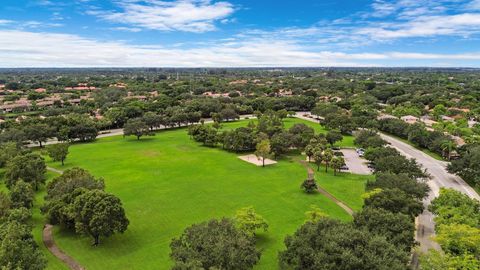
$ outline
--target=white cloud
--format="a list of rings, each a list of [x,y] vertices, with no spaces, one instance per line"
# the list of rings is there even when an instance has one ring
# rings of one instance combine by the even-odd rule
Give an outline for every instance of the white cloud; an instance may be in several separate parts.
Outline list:
[[[88,10],[88,14],[97,16],[109,22],[131,25],[138,27],[154,30],[167,31],[206,32],[215,30],[215,22],[224,20],[234,12],[235,8],[231,3],[222,1],[217,2],[213,2],[209,0],[178,0],[169,2],[161,0],[119,0],[115,1],[121,10],[119,11],[105,11],[97,9]]]
[[[383,53],[349,53],[324,50],[316,51],[291,42],[273,39],[226,40],[215,45],[189,49],[169,48],[158,46],[139,46],[131,45],[121,42],[104,42],[68,34],[42,33],[0,30],[0,67],[7,67],[242,67],[315,66],[359,66],[400,65],[404,59],[421,60],[422,65],[431,60],[446,62],[451,61],[460,61],[464,63],[477,63],[480,58],[480,53],[460,54],[428,54],[397,52]]]
[[[141,32],[142,30],[141,28],[131,27],[114,27],[110,29],[115,30],[129,32]]]
[[[356,34],[366,35],[379,40],[384,40],[414,37],[420,37],[443,36],[447,35],[452,36],[462,36],[466,37],[475,34],[480,33],[480,14],[476,13],[465,13],[463,14],[440,16],[423,16],[413,20],[403,23],[387,23],[374,27],[370,27],[360,28],[356,30]]]
[[[13,23],[13,21],[9,20],[0,19],[0,25],[4,25]]]

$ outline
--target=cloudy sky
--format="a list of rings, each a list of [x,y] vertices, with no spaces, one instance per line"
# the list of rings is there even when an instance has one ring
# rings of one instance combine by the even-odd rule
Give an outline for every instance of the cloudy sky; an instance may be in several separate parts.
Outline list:
[[[0,67],[261,67],[286,66],[393,66],[480,67],[480,0],[400,0],[396,1],[378,0],[298,0],[292,1],[272,0],[34,0],[2,0],[0,7]]]

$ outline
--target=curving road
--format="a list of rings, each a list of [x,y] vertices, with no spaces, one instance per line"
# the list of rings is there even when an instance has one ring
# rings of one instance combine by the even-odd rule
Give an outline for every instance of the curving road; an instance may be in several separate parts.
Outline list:
[[[439,191],[442,187],[455,189],[475,199],[480,200],[479,194],[462,179],[459,177],[448,172],[446,168],[448,162],[437,160],[412,146],[394,137],[381,133],[380,136],[388,142],[402,154],[408,158],[415,158],[420,165],[427,170],[431,177],[427,182],[431,189],[429,195],[424,201],[425,208],[429,205],[432,200],[439,195]],[[431,249],[441,250],[440,245],[431,239],[435,234],[434,230],[435,226],[432,213],[427,210],[425,210],[421,215],[417,217],[416,222],[417,227],[416,238],[420,245],[420,251],[425,252]],[[318,123],[318,120],[308,117],[311,112],[298,112],[295,117]]]
[[[427,182],[431,189],[429,196],[423,201],[426,208],[433,199],[439,195],[439,191],[442,187],[454,189],[463,193],[474,199],[480,200],[479,194],[462,179],[458,176],[449,173],[446,168],[447,162],[438,160],[430,156],[410,145],[400,140],[388,135],[381,133],[380,136],[388,142],[402,154],[407,157],[416,159],[419,164],[423,166],[432,177]],[[433,214],[426,210],[417,218],[417,232],[416,236],[417,240],[420,244],[420,251],[425,252],[429,249],[435,249],[440,250],[439,245],[431,239],[435,234],[434,227]]]

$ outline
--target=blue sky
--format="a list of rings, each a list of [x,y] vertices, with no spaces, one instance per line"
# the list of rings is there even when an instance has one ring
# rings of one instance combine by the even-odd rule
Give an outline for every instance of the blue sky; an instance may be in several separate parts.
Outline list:
[[[395,1],[379,0],[323,1],[223,0],[3,0],[0,9],[0,67],[220,67],[323,66],[391,66],[480,67],[480,0],[401,0]]]

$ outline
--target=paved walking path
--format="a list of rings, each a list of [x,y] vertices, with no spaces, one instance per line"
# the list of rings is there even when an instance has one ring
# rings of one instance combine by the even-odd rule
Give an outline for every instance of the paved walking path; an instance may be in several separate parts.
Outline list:
[[[71,257],[61,250],[56,244],[54,240],[52,231],[54,226],[50,224],[45,224],[42,235],[43,241],[44,244],[51,253],[56,257],[67,265],[70,269],[75,270],[85,270],[82,266]],[[47,170],[60,174],[63,174],[63,171],[51,167],[47,167]]]
[[[346,211],[349,215],[353,215],[354,211],[351,208],[341,201],[324,189],[318,185],[317,189],[320,193],[328,198],[340,207]],[[314,178],[314,170],[310,167],[306,161],[300,160],[299,163],[301,163],[307,170],[308,177],[309,179]]]
[[[51,253],[56,257],[67,265],[70,269],[75,270],[83,270],[86,268],[84,268],[77,262],[71,257],[62,251],[55,243],[52,232],[53,228],[53,225],[49,224],[45,224],[42,235],[44,244]]]
[[[63,172],[64,171],[60,170],[50,167],[45,168],[50,171],[54,172],[58,174],[63,174]]]

